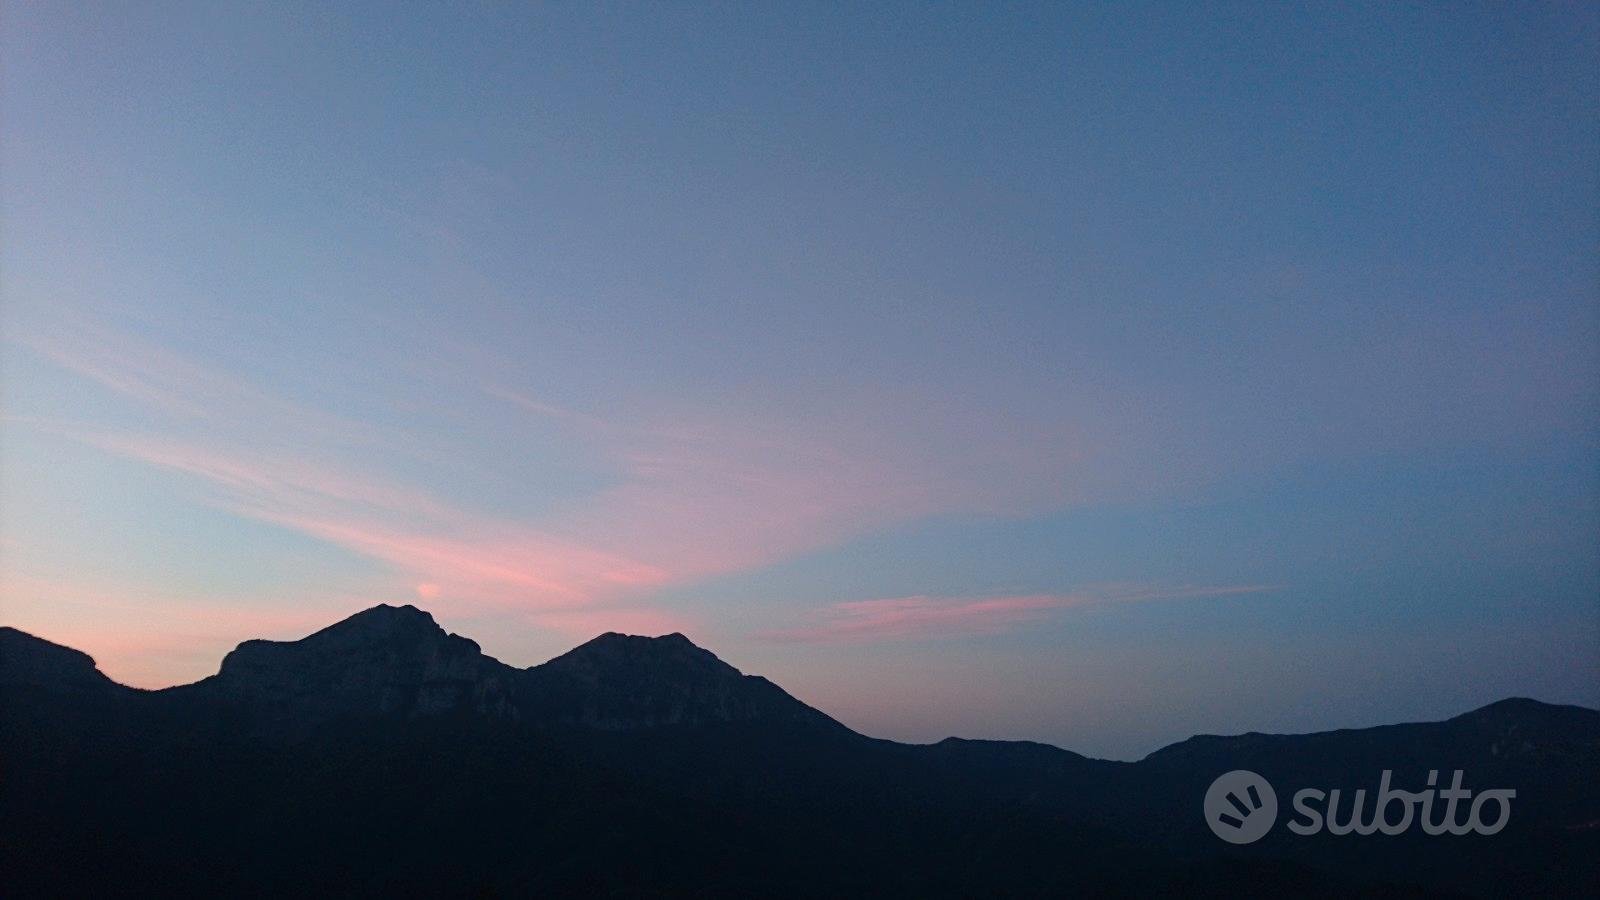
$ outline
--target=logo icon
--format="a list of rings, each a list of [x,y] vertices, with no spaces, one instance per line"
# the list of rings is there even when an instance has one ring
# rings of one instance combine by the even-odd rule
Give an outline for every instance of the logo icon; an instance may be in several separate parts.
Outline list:
[[[1278,807],[1276,794],[1270,784],[1259,774],[1246,770],[1235,770],[1222,774],[1211,784],[1204,797],[1203,807],[1205,818],[1212,831],[1222,840],[1235,844],[1250,844],[1262,838],[1276,822]]]

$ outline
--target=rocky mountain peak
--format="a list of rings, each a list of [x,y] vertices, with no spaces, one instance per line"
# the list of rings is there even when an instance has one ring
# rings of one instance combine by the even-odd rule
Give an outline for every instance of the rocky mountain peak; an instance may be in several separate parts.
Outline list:
[[[325,640],[338,639],[369,641],[386,641],[438,637],[446,634],[429,613],[409,604],[397,606],[380,604],[355,614],[310,636],[314,638],[321,636]]]
[[[604,675],[608,677],[647,676],[672,680],[735,679],[742,677],[739,672],[712,653],[696,645],[681,633],[650,637],[607,632],[548,662],[543,666],[588,678]]]
[[[542,717],[607,729],[732,722],[804,722],[842,728],[830,718],[800,702],[764,678],[746,675],[679,633],[650,637],[612,633],[601,635],[544,664],[525,670],[531,694],[543,705]]]
[[[386,712],[402,711],[439,712],[462,707],[497,710],[507,709],[505,677],[513,670],[482,654],[478,643],[444,631],[429,614],[412,606],[376,605],[298,641],[250,640],[226,656],[215,683],[226,694],[298,708],[308,707],[333,712],[359,711]]]
[[[333,718],[397,714],[405,716],[468,712],[531,723],[619,730],[684,725],[740,723],[805,723],[843,731],[843,726],[760,677],[745,675],[681,633],[650,637],[607,632],[542,665],[519,671],[483,654],[478,643],[443,630],[429,613],[412,606],[377,605],[296,641],[247,640],[226,656],[216,676],[171,690],[176,695],[208,699],[245,709],[260,733],[293,737]],[[55,685],[96,679],[111,686],[86,655],[9,629],[0,630],[0,675],[12,680],[24,678]]]

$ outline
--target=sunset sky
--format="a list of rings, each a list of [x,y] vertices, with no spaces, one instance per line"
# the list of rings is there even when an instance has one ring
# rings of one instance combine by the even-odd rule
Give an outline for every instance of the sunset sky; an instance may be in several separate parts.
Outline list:
[[[205,677],[241,639],[293,639],[378,602],[418,604],[510,665],[533,665],[606,630],[688,637],[868,734],[918,741],[957,736],[1039,740],[1127,759],[1194,732],[1296,731],[1445,717],[1511,694],[1600,706],[1600,8],[1592,4],[1254,5],[688,4],[203,4],[6,4],[0,51],[0,622],[88,651],[118,681],[153,688]]]

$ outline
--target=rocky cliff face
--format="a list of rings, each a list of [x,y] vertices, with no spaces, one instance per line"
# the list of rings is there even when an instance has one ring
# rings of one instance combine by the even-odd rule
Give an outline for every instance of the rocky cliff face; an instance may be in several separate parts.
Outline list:
[[[226,698],[272,709],[304,712],[430,715],[463,710],[499,716],[515,716],[514,692],[515,670],[484,655],[474,641],[443,631],[429,614],[410,606],[394,607],[381,604],[296,642],[245,641],[224,659],[219,674],[208,680],[212,690]]]
[[[803,723],[840,727],[832,719],[798,701],[764,678],[745,675],[677,633],[655,638],[606,633],[526,673],[529,695],[540,702],[542,716],[559,722],[606,729],[760,721]]]
[[[464,712],[537,724],[584,726],[612,730],[714,723],[770,721],[843,728],[826,716],[798,701],[764,678],[745,675],[679,634],[653,638],[607,633],[545,664],[519,671],[483,654],[475,642],[442,630],[429,614],[410,606],[381,606],[367,610],[296,642],[246,641],[224,659],[220,674],[192,687],[215,698],[300,722],[338,715],[434,715]]]

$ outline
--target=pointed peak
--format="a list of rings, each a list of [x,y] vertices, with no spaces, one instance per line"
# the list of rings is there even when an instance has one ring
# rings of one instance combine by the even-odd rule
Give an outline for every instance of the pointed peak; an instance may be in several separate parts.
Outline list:
[[[437,624],[431,614],[411,604],[398,605],[380,604],[349,616],[342,622],[371,621],[411,621],[420,623]]]
[[[443,635],[444,631],[429,613],[409,604],[398,606],[380,604],[350,616],[310,636],[308,640],[327,635],[355,636],[362,635],[377,638],[424,635]]]
[[[607,632],[541,665],[524,670],[535,695],[551,698],[548,715],[556,720],[608,729],[624,729],[700,723],[765,722],[807,723],[837,730],[844,727],[799,701],[765,678],[748,676],[679,632],[653,637]]]
[[[655,637],[606,632],[553,659],[545,665],[593,667],[648,666],[686,667],[697,670],[723,670],[738,673],[711,652],[696,645],[680,632]]]
[[[350,652],[365,648],[414,648],[422,646],[458,643],[478,652],[478,645],[474,642],[447,634],[427,612],[410,605],[396,606],[381,604],[357,613],[299,640],[281,641],[255,639],[243,642],[223,660],[223,670],[227,671],[243,658],[256,659],[263,652],[277,654],[285,648],[291,651]]]
[[[626,648],[637,651],[647,651],[653,648],[686,648],[708,653],[681,633],[676,632],[659,636],[632,635],[613,631],[604,633],[580,645],[574,649],[595,648]]]
[[[403,707],[423,702],[415,693],[418,682],[434,678],[470,682],[502,665],[483,654],[477,642],[445,632],[428,613],[410,605],[398,606],[383,604],[360,612],[301,639],[289,641],[253,640],[242,643],[224,658],[218,677],[224,689],[246,697],[340,697],[339,703],[372,710],[396,703]]]

